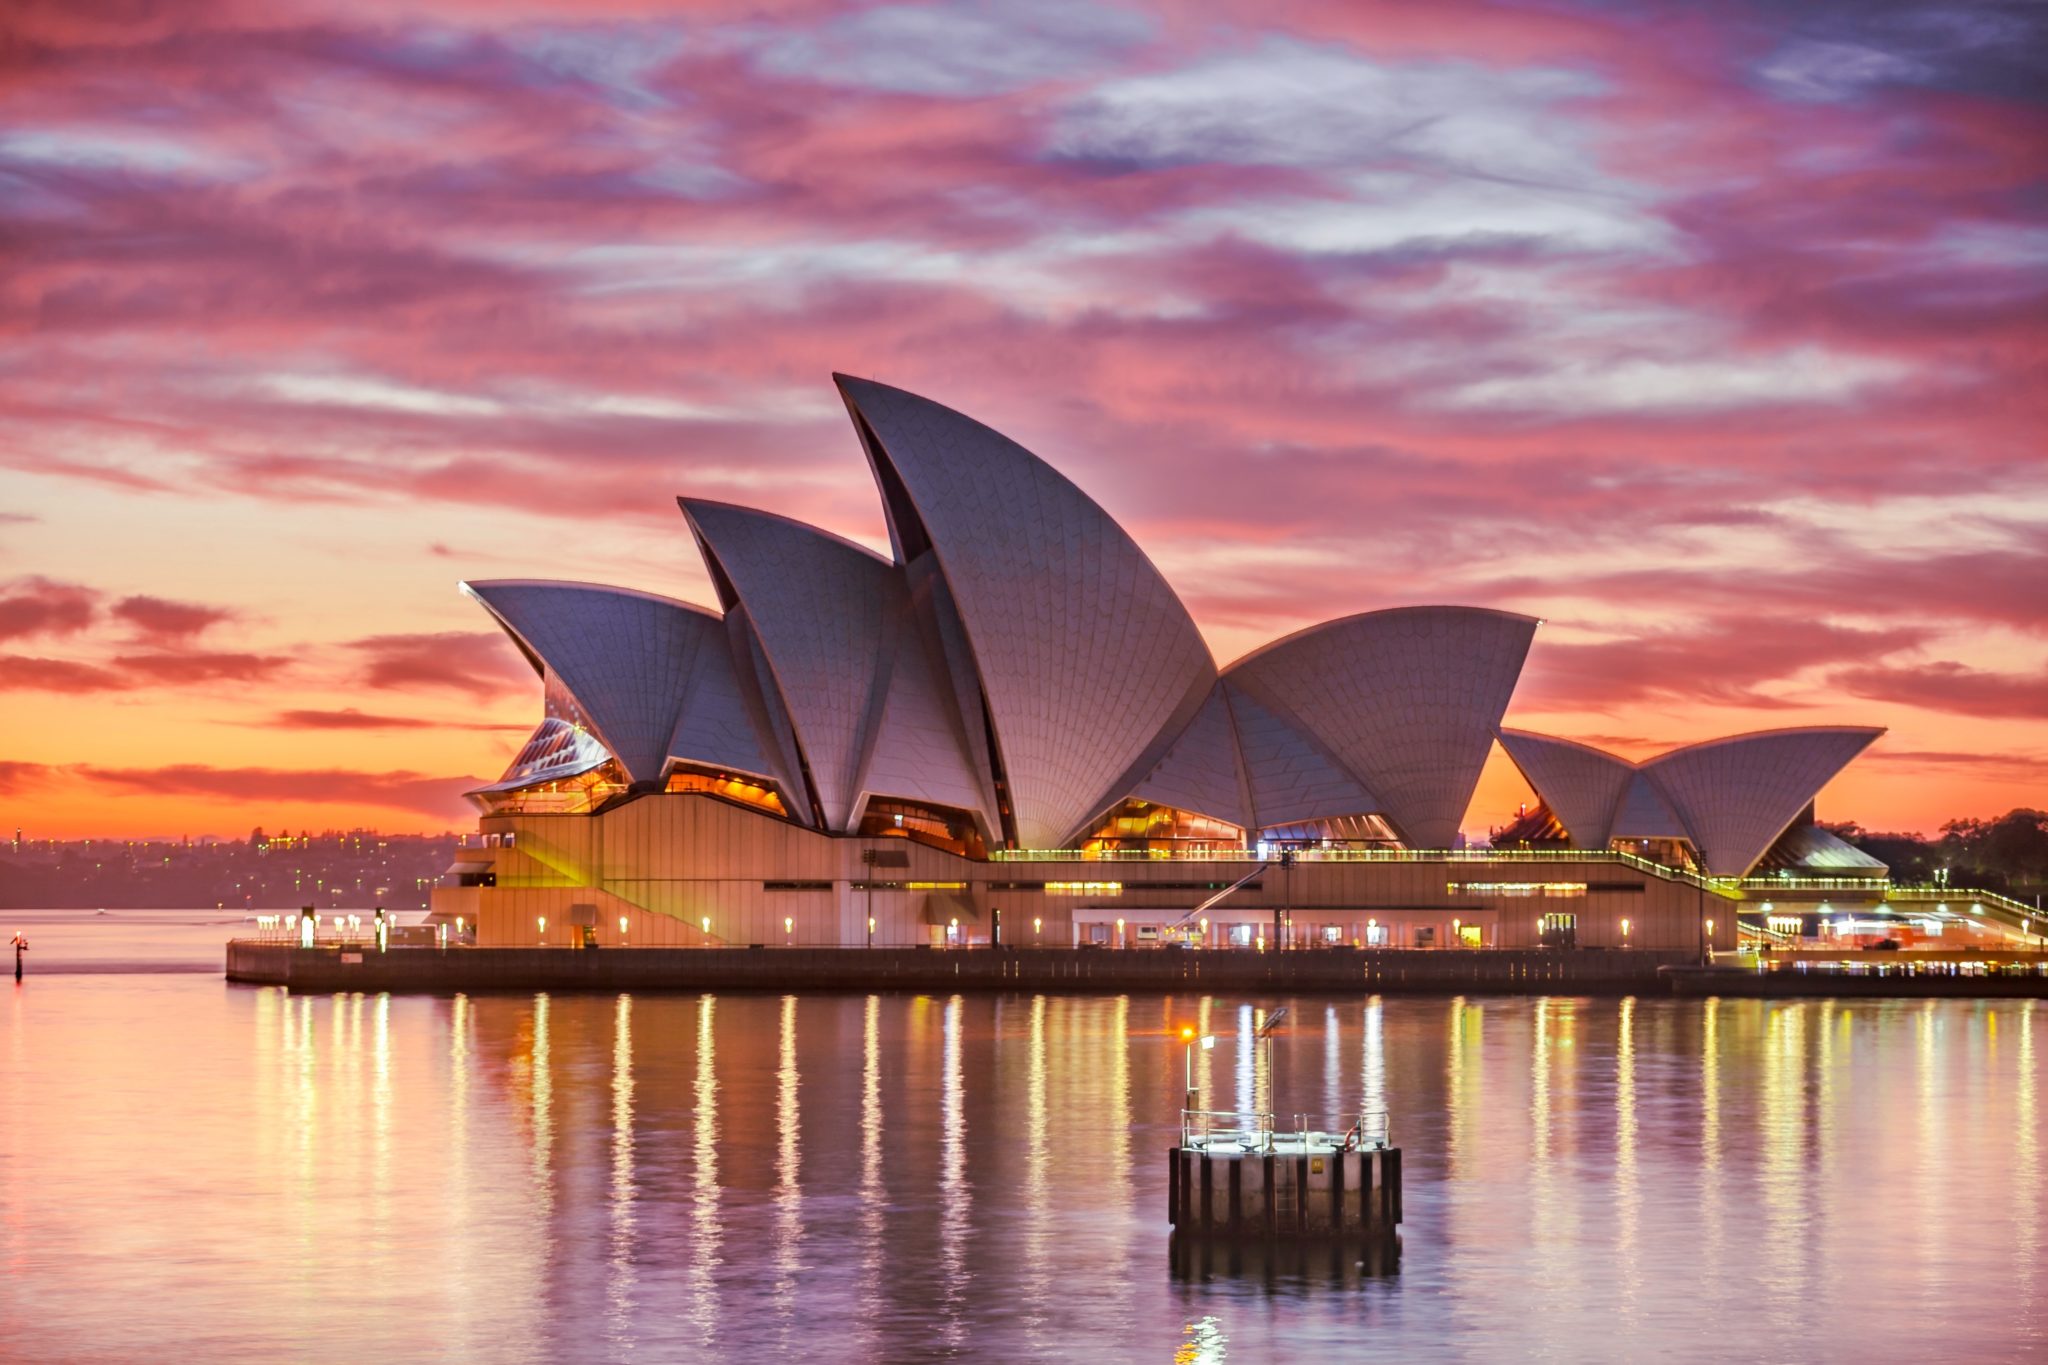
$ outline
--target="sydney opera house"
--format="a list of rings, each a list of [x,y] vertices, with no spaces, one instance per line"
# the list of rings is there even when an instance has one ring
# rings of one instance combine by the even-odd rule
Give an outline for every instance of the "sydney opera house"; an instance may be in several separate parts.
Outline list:
[[[1173,589],[1130,536],[1078,487],[1018,443],[934,401],[843,375],[836,382],[877,484],[893,551],[887,558],[820,529],[751,507],[680,499],[718,598],[715,608],[599,585],[519,579],[463,584],[530,661],[542,684],[545,715],[500,780],[475,792],[481,832],[436,897],[437,918],[461,918],[482,943],[694,944],[1525,947],[1541,944],[1680,949],[1733,945],[1746,885],[1854,884],[1885,870],[1813,824],[1814,794],[1881,732],[1873,728],[1807,727],[1709,740],[1639,762],[1502,725],[1538,620],[1470,606],[1416,606],[1341,617],[1277,640],[1220,669]],[[1465,847],[1459,827],[1496,741],[1541,800],[1485,848]]]

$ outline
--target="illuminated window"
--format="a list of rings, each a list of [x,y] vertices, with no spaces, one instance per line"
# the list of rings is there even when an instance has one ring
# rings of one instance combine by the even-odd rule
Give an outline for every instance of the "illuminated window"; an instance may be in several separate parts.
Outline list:
[[[985,844],[971,817],[962,811],[893,798],[871,798],[864,809],[857,833],[865,837],[902,838],[974,859],[985,859],[987,855]]]
[[[1117,897],[1123,894],[1124,884],[1120,882],[1046,882],[1044,888],[1047,895],[1063,896]]]
[[[756,778],[728,773],[678,769],[670,775],[665,790],[670,793],[694,793],[710,796],[749,808],[784,817],[788,814],[779,794]]]
[[[487,814],[568,814],[588,812],[629,789],[624,772],[614,760],[607,760],[596,768],[570,777],[535,782],[505,790],[489,789],[471,794]],[[491,846],[513,843],[513,836],[490,835],[487,842]]]
[[[1566,898],[1583,897],[1589,888],[1585,882],[1451,882],[1446,885],[1450,894],[1490,895],[1508,898],[1529,898],[1533,897]]]
[[[1402,844],[1395,832],[1383,817],[1375,814],[1359,814],[1266,827],[1260,833],[1261,843],[1310,848],[1400,848]]]
[[[1144,851],[1167,852],[1243,848],[1245,831],[1241,827],[1200,814],[1130,798],[1112,809],[1083,841],[1082,848],[1088,852],[1119,851]]]

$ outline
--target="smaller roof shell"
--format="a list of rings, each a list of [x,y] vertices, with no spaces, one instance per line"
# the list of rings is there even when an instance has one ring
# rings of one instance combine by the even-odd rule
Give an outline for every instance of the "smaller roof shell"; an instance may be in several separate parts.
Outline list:
[[[1387,816],[1412,848],[1447,848],[1453,845],[1538,623],[1534,616],[1463,606],[1418,606],[1370,612],[1315,625],[1256,650],[1225,670],[1226,681],[1302,731],[1314,736],[1360,786],[1379,798],[1378,812]],[[1261,823],[1278,823],[1261,810]]]

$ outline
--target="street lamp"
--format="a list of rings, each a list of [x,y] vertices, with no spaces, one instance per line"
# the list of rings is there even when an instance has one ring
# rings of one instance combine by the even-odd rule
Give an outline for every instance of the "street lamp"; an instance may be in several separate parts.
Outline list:
[[[619,918],[619,930],[620,938],[622,943],[626,940],[628,933],[628,928],[629,924],[628,917],[622,915]]]
[[[793,916],[785,916],[785,945],[789,945],[793,931]]]
[[[1621,935],[1625,946],[1630,933],[1631,924],[1629,919],[1625,917],[1620,920]]]
[[[1042,935],[1042,917],[1035,916],[1033,922],[1035,939]]]
[[[547,921],[545,916],[537,916],[538,930],[538,938],[541,946],[545,946],[545,934]]]
[[[703,916],[700,921],[701,931],[707,947],[710,934],[710,920],[708,916]]]
[[[872,914],[867,917],[867,946],[872,949],[876,922],[875,918]]]
[[[1125,946],[1125,922],[1124,918],[1120,917],[1116,920],[1117,940],[1117,947],[1121,949]]]

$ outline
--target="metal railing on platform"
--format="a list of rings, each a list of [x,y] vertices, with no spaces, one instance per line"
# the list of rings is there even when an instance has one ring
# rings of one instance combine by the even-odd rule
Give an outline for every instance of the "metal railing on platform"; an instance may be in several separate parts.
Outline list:
[[[1735,879],[1715,879],[1618,850],[1524,849],[1473,849],[1431,850],[1388,848],[1289,849],[1297,863],[1603,863],[1626,866],[1732,899],[1742,898]],[[1274,861],[1280,854],[1276,847],[1178,850],[1072,849],[1022,849],[990,851],[991,862],[1234,863]]]
[[[1185,1110],[1181,1112],[1181,1146],[1190,1150],[1209,1151],[1227,1148],[1239,1152],[1264,1152],[1272,1150],[1273,1116],[1270,1112]]]
[[[1233,1154],[1285,1151],[1300,1153],[1385,1149],[1392,1146],[1388,1111],[1378,1110],[1334,1118],[1319,1115],[1295,1114],[1292,1130],[1277,1130],[1271,1112],[1190,1110],[1181,1110],[1181,1147],[1195,1151],[1227,1151]]]

